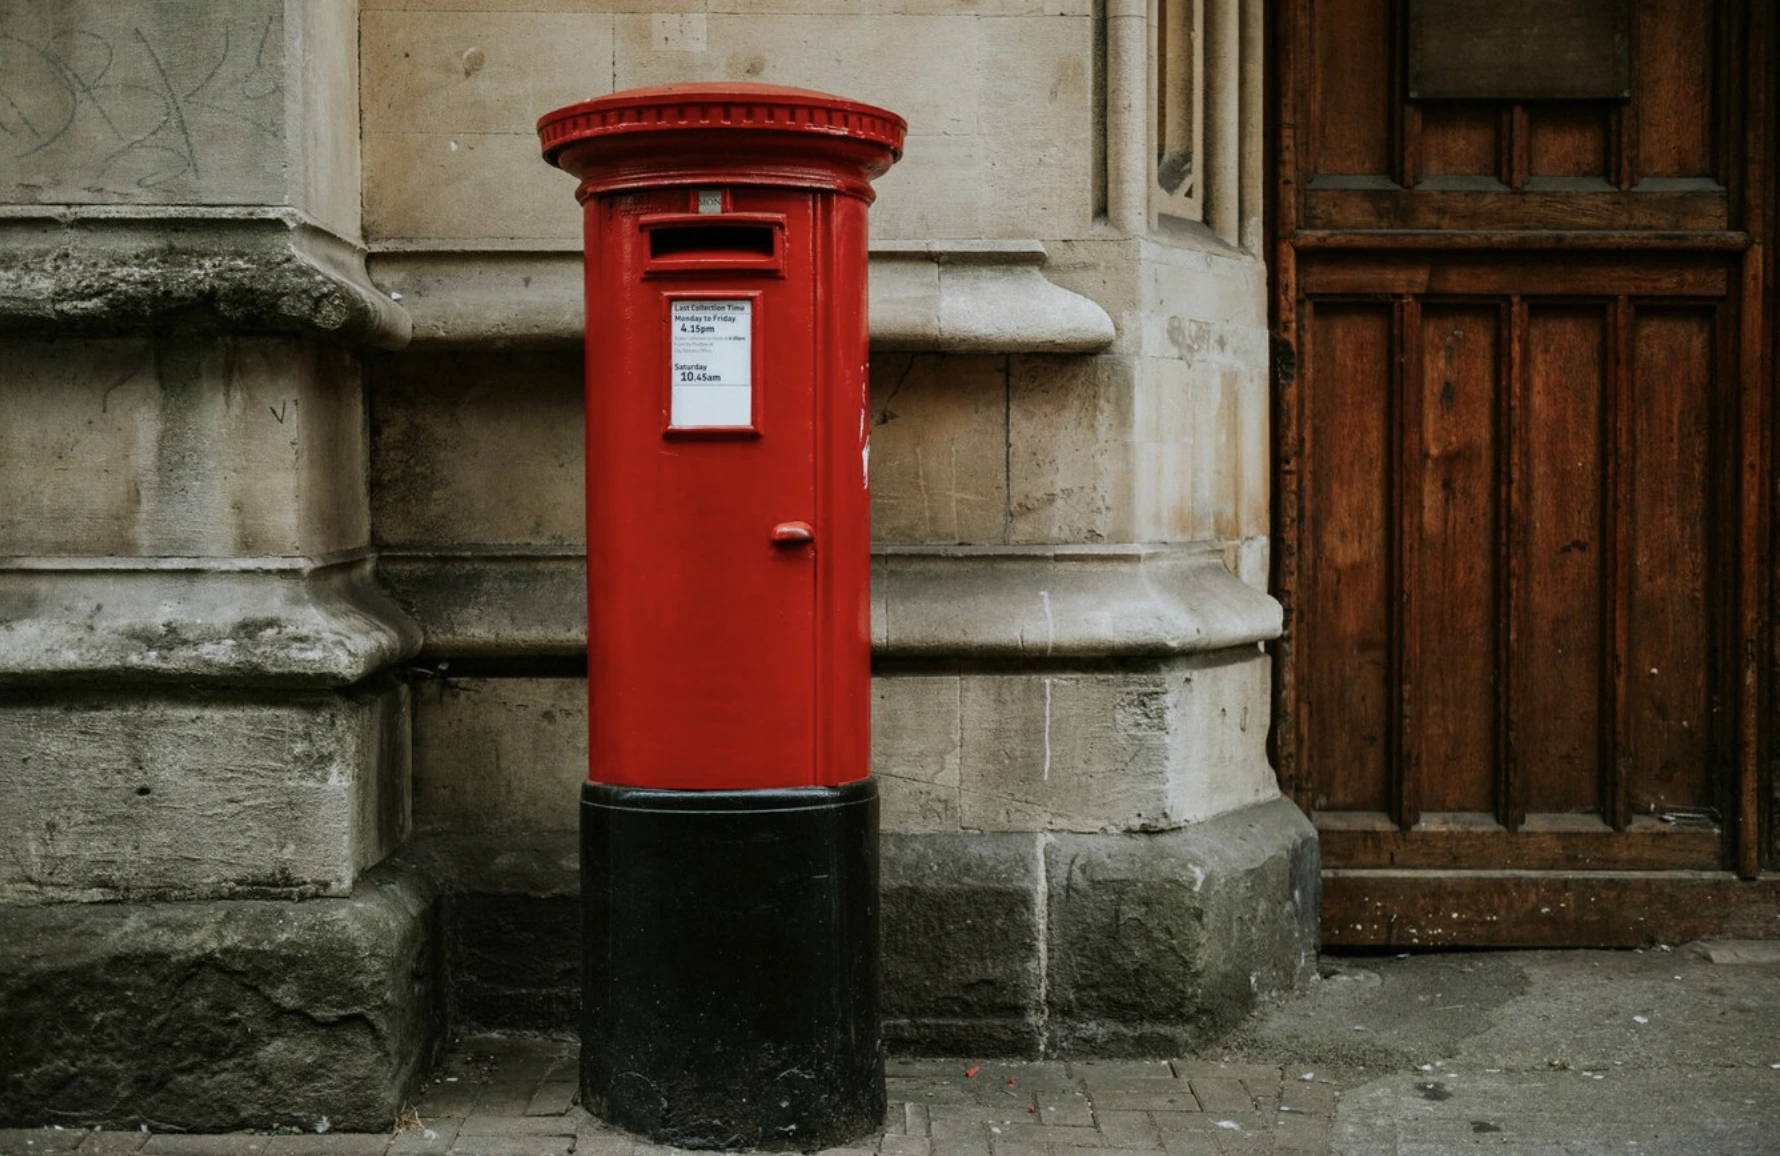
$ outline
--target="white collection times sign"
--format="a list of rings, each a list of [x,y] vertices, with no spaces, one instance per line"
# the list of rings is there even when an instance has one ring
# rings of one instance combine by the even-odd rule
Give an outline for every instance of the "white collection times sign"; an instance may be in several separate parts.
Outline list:
[[[753,302],[748,299],[731,300],[677,300],[671,302],[670,426],[674,428],[748,428],[752,426]]]

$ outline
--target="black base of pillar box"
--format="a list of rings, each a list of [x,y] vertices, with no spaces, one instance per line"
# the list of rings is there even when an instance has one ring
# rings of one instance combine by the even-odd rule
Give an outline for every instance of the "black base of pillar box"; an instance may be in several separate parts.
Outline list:
[[[581,1079],[584,1107],[607,1121],[662,1143],[688,1148],[815,1149],[838,1146],[881,1127],[885,1108],[884,1057],[878,1026],[878,821],[876,783],[869,779],[843,786],[732,791],[678,791],[587,783],[583,789],[581,859],[585,955]]]

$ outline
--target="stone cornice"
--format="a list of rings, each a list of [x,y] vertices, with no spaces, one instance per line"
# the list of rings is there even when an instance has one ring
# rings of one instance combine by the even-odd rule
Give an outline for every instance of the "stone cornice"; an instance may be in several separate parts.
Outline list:
[[[410,658],[420,647],[421,629],[376,584],[368,555],[339,559],[148,559],[0,558],[0,686],[221,683],[226,685],[323,687],[351,685]]]
[[[1048,255],[1040,241],[886,243],[873,246],[870,262],[870,321],[874,349],[964,352],[1089,353],[1107,348],[1116,336],[1113,322],[1100,304],[1049,281],[1042,272]],[[464,245],[405,242],[378,247],[370,257],[371,278],[413,314],[415,345],[439,348],[538,348],[579,345],[584,321],[582,260],[579,247],[525,243]]]
[[[1256,644],[1279,636],[1282,610],[1273,598],[1233,576],[1217,553],[1182,545],[884,548],[873,555],[872,594],[873,654],[885,659],[1024,661],[1162,658]],[[426,630],[426,656],[487,659],[566,658],[585,652],[585,558],[577,552],[412,551],[382,553],[378,571],[385,585]]]
[[[275,208],[89,208],[14,205],[0,208],[0,333],[115,334],[121,330],[195,326],[246,332],[295,332],[343,344],[397,348],[407,343],[412,329],[407,313],[367,279],[364,249],[290,210]]]

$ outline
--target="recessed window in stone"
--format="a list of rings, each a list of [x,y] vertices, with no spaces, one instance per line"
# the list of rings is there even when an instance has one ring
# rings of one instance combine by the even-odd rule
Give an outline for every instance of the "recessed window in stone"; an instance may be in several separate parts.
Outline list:
[[[1150,0],[1151,156],[1150,218],[1153,227],[1165,219],[1205,225],[1220,239],[1232,245],[1251,244],[1250,223],[1258,230],[1261,20],[1263,0]]]

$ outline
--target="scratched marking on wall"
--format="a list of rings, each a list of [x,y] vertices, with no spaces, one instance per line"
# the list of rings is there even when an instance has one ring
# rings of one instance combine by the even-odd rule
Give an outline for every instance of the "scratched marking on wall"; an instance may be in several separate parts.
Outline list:
[[[208,199],[230,200],[259,190],[278,175],[283,151],[250,146],[283,138],[284,27],[276,8],[250,19],[204,23],[152,20],[156,7],[131,5],[108,12],[86,10],[77,21],[47,5],[0,21],[0,186],[11,186],[18,201],[162,200],[185,195],[203,181]]]

